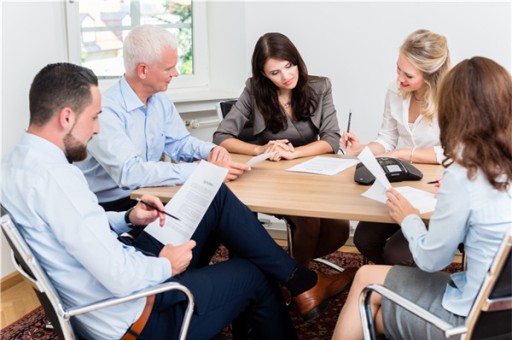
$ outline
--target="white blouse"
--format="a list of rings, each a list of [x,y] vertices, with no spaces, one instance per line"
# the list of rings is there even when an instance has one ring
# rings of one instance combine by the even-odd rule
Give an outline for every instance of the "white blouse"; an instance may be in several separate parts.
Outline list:
[[[413,124],[408,124],[409,108],[411,97],[403,98],[400,92],[397,81],[393,81],[388,88],[385,101],[385,107],[382,124],[377,137],[374,141],[382,145],[386,152],[392,151],[398,146],[399,139],[404,148],[428,148],[433,147],[436,155],[436,161],[440,164],[444,157],[439,138],[440,132],[437,117],[435,114],[431,122],[420,114]]]

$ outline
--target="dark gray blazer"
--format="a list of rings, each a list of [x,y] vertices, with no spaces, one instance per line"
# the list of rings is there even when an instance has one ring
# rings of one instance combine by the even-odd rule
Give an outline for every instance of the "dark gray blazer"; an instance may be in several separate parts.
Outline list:
[[[332,96],[331,83],[328,78],[322,77],[310,76],[309,82],[317,96],[318,105],[316,110],[309,121],[297,121],[288,119],[288,128],[279,132],[274,134],[266,129],[265,123],[263,117],[256,104],[251,90],[250,77],[246,82],[245,89],[233,107],[220,124],[213,136],[213,142],[218,145],[225,140],[229,138],[237,138],[241,131],[247,121],[251,120],[253,124],[254,134],[258,144],[265,144],[270,140],[283,139],[287,139],[295,146],[302,146],[318,140],[323,140],[330,144],[334,153],[337,153],[339,147],[340,131],[337,118],[336,110],[334,106]]]

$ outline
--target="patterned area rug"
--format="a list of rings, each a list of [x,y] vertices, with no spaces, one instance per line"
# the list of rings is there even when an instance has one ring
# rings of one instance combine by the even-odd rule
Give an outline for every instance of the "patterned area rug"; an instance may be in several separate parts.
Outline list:
[[[344,292],[331,300],[328,310],[316,319],[310,322],[304,322],[298,315],[291,311],[292,320],[297,330],[300,340],[319,340],[330,339],[340,311],[346,299],[348,292]],[[57,339],[56,335],[51,330],[47,330],[43,327],[48,322],[43,310],[39,307],[12,324],[1,330],[0,335],[0,339]],[[343,267],[360,267],[363,262],[363,257],[359,254],[337,252],[324,258]],[[212,261],[217,262],[227,259],[227,249],[220,247]],[[314,263],[312,267],[315,270],[322,271],[326,273],[333,272],[332,269],[320,264]],[[459,271],[462,267],[457,264],[453,264],[446,269],[451,272]],[[230,339],[229,326],[222,334]]]

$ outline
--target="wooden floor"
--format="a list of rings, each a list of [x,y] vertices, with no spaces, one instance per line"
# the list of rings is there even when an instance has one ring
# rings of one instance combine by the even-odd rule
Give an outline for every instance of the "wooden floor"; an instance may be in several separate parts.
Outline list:
[[[30,284],[25,279],[23,281],[13,286],[2,291],[0,297],[0,329],[1,329],[16,321],[39,306],[40,304]]]
[[[16,321],[39,306],[40,304],[30,284],[26,281],[22,281],[12,287],[2,290],[0,297],[0,315],[1,315],[0,330],[7,326]],[[339,250],[345,252],[358,253],[357,249],[351,245],[345,245]],[[276,240],[281,245],[286,245],[286,241]],[[460,256],[455,261],[460,263]]]

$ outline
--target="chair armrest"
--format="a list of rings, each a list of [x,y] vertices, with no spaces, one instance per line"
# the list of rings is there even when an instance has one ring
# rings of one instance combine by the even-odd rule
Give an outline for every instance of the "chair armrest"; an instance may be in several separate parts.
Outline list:
[[[373,316],[371,310],[370,300],[372,292],[376,292],[382,296],[426,321],[443,331],[446,338],[456,335],[466,333],[467,329],[463,326],[454,326],[423,308],[404,298],[396,293],[385,287],[375,284],[371,284],[364,288],[360,295],[359,302],[359,306],[364,335],[366,339],[376,339],[373,322]]]
[[[176,282],[166,282],[137,292],[127,296],[122,297],[110,298],[94,302],[86,305],[73,307],[66,310],[65,309],[63,317],[68,320],[70,317],[108,307],[133,300],[153,295],[172,290],[180,290],[186,295],[189,303],[193,309],[194,299],[192,294],[188,288]]]

